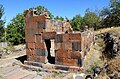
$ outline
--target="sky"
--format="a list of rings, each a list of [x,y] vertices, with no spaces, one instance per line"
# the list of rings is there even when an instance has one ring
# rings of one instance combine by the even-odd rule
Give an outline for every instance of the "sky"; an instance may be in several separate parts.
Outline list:
[[[4,16],[2,18],[6,20],[6,22],[5,26],[9,23],[11,19],[17,15],[18,13],[22,13],[23,11],[28,9],[32,7],[37,7],[35,6],[41,5],[48,9],[54,16],[60,16],[65,17],[65,16],[69,18],[70,19],[77,14],[81,14],[79,15],[84,16],[85,10],[88,8],[93,9],[91,10],[98,9],[102,9],[104,7],[109,5],[110,0],[0,0],[0,4],[2,4],[4,6],[5,12]]]

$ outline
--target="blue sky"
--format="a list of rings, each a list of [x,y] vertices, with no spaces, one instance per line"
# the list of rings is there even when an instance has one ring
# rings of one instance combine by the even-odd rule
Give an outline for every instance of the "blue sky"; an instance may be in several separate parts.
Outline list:
[[[12,18],[16,16],[16,14],[21,13],[25,10],[31,8],[31,7],[35,7],[39,5],[41,5],[45,7],[51,12],[52,12],[53,15],[57,16],[57,15],[59,16],[71,18],[77,14],[81,14],[79,15],[84,16],[84,13],[87,8],[94,9],[92,10],[96,9],[100,9],[105,6],[108,6],[109,5],[109,1],[111,0],[0,0],[0,4],[2,4],[3,5],[5,9],[5,13],[3,17],[3,19],[6,19],[6,24],[5,24],[6,26],[8,22],[9,23]]]

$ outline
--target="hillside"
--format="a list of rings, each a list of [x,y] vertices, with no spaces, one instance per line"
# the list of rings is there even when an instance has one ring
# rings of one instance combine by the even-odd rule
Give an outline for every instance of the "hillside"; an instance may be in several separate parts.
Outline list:
[[[89,72],[89,74],[93,72],[93,69],[97,66],[103,68],[107,63],[108,67],[106,68],[104,68],[99,76],[100,78],[102,75],[102,79],[106,79],[107,76],[107,78],[110,77],[110,79],[113,79],[111,78],[116,76],[114,75],[120,75],[119,70],[120,72],[120,61],[119,63],[120,57],[120,50],[119,52],[120,48],[120,27],[114,27],[112,28],[101,29],[97,31],[95,31],[96,38],[95,36],[95,44],[92,46],[90,51],[86,57],[86,59],[84,63],[85,63],[84,66],[85,71],[88,75]],[[104,70],[104,74],[103,72]],[[96,79],[98,79],[97,77]]]

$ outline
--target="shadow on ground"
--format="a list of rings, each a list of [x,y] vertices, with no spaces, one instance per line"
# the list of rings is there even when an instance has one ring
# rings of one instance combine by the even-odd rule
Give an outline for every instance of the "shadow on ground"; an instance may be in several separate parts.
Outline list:
[[[15,59],[19,60],[21,63],[24,63],[25,60],[27,60],[27,55],[22,56]]]

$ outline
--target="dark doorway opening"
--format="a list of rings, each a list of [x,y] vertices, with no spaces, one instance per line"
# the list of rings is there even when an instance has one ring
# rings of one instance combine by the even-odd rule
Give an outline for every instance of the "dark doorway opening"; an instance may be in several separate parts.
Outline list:
[[[27,55],[23,55],[25,56],[21,56],[15,59],[19,60],[21,63],[24,63],[25,60],[27,60]]]
[[[52,57],[50,53],[51,43],[50,39],[45,39],[45,43],[47,48],[48,53],[48,57],[47,58],[49,63],[54,64],[55,64],[55,57]]]

